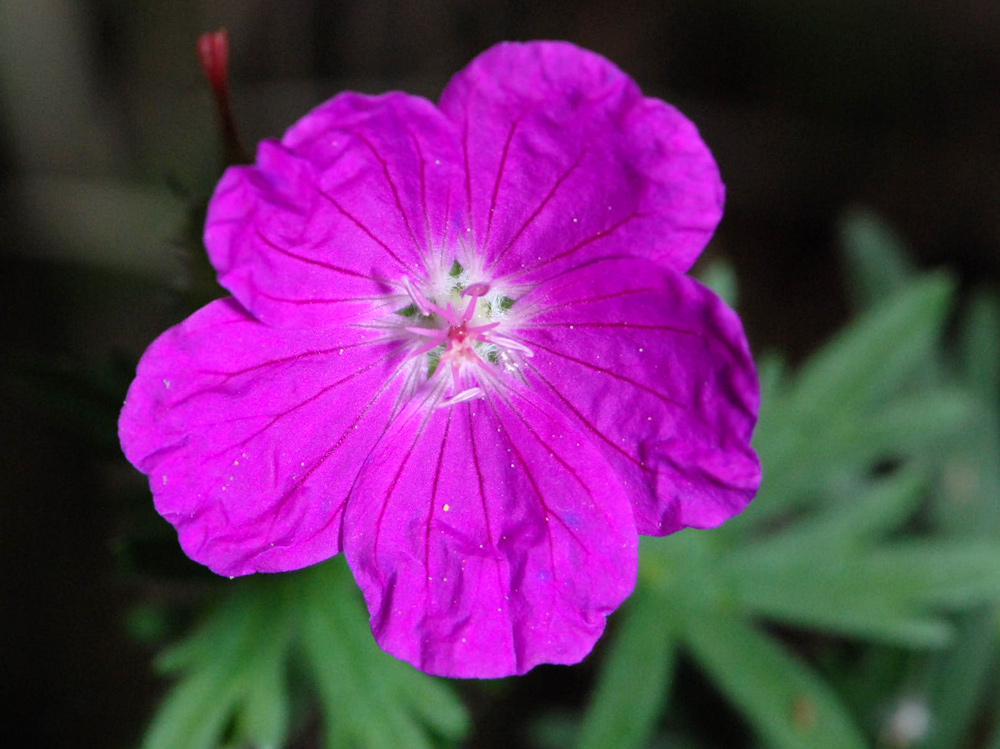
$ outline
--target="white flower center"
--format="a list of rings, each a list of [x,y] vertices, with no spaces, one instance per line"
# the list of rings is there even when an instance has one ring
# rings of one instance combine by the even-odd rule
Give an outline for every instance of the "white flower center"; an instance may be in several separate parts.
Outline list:
[[[511,372],[520,369],[521,357],[531,357],[533,351],[510,336],[509,312],[515,301],[484,281],[469,282],[469,275],[456,261],[446,276],[430,280],[427,295],[407,278],[402,280],[412,304],[398,313],[409,318],[412,323],[402,328],[414,343],[410,357],[417,359],[431,381],[451,380],[440,384],[441,400],[436,404],[439,408],[482,396],[484,387],[500,372]]]

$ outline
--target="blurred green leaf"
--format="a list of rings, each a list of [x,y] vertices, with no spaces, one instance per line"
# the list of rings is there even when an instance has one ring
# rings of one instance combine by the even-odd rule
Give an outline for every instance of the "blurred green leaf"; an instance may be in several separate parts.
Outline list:
[[[804,364],[799,373],[778,396],[763,402],[754,443],[763,461],[765,478],[758,499],[735,528],[757,527],[810,501],[839,470],[868,468],[877,459],[899,456],[900,449],[924,448],[959,426],[968,404],[959,393],[939,398],[923,393],[897,405],[890,401],[935,355],[937,341],[948,309],[953,283],[945,274],[928,274],[858,319]],[[879,406],[887,411],[873,413]]]
[[[144,749],[213,748],[229,740],[240,745],[250,744],[261,747],[283,746],[288,730],[288,697],[285,670],[292,629],[286,608],[281,605],[282,586],[270,580],[253,579],[240,582],[238,590],[185,640],[162,654],[157,664],[161,671],[180,675],[180,680],[170,692],[151,723],[142,745]],[[230,727],[232,735],[224,735]]]
[[[730,307],[735,309],[739,304],[738,281],[733,265],[724,259],[715,259],[706,266],[698,275],[699,280],[721,298]]]
[[[846,260],[846,273],[848,277],[848,286],[857,309],[863,310],[876,303],[887,295],[899,292],[915,276],[915,270],[901,239],[879,216],[870,210],[860,208],[847,211],[841,218],[839,224],[840,238]]]
[[[995,294],[981,290],[974,292],[959,329],[958,370],[963,382],[980,401],[973,427],[954,442],[944,463],[943,478],[933,508],[936,525],[951,537],[964,538],[972,536],[996,540],[1000,525],[1000,393],[1000,303]],[[928,664],[927,693],[930,711],[935,717],[933,729],[922,747],[926,749],[951,749],[970,736],[996,680],[994,669],[998,653],[998,607],[992,604],[957,617],[953,647],[936,655]],[[1000,746],[1000,734],[995,745]]]
[[[873,551],[870,556],[873,576],[883,577],[893,594],[904,591],[925,604],[954,609],[974,607],[984,603],[1000,601],[1000,545],[993,540],[963,539],[907,539],[883,546]]]
[[[968,383],[985,402],[1000,408],[1000,299],[996,294],[980,289],[972,295],[961,329],[959,355],[961,370]]]
[[[735,568],[746,567],[758,568],[786,565],[797,560],[807,563],[813,563],[818,552],[843,553],[851,549],[859,549],[895,529],[914,513],[924,494],[928,481],[925,472],[913,467],[907,467],[857,489],[850,503],[827,507],[797,522],[786,525],[778,531],[744,543],[729,553],[727,562]]]
[[[316,680],[330,747],[434,747],[439,738],[455,743],[469,730],[466,710],[442,681],[427,676],[381,651],[372,638],[364,605],[341,559],[301,571],[274,577],[257,576],[240,581],[234,593],[187,638],[162,654],[157,664],[161,671],[180,677],[154,719],[143,745],[147,749],[215,747],[227,743],[237,746],[282,747],[289,732],[290,699],[286,673],[295,648],[304,659],[304,665]]]
[[[357,590],[341,560],[334,560],[298,573],[301,584],[298,599],[302,612],[302,648],[319,689],[323,707],[328,747],[410,748],[434,747],[434,735],[454,741],[461,739],[468,730],[468,718],[464,707],[443,682],[420,672],[380,650],[371,635],[366,612]]]
[[[997,656],[997,618],[994,606],[969,613],[956,626],[956,634],[953,647],[930,662],[928,695],[929,707],[934,719],[933,729],[925,742],[920,745],[924,749],[949,749],[963,745],[962,739],[969,732],[990,682]]]
[[[952,278],[943,272],[924,275],[852,323],[806,363],[799,372],[795,389],[790,397],[792,414],[821,414],[829,411],[862,408],[882,399],[899,387],[919,366],[921,362],[933,356],[939,335],[947,314],[954,286]]]
[[[861,749],[868,744],[835,694],[820,678],[766,635],[739,619],[718,613],[685,612],[684,637],[699,663],[743,713],[769,746],[793,749]]]
[[[675,647],[672,634],[667,626],[663,598],[639,589],[629,602],[609,651],[605,657],[576,745],[580,749],[601,749],[612,746],[622,749],[647,747],[656,724],[665,707],[675,658]]]

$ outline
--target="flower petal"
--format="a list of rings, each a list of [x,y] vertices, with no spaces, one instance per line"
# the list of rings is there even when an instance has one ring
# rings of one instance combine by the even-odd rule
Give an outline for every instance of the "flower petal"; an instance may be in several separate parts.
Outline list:
[[[518,326],[520,340],[534,351],[528,377],[583,425],[632,489],[637,527],[641,534],[663,535],[685,527],[714,527],[742,510],[755,494],[760,479],[759,462],[749,443],[759,404],[756,375],[745,336],[737,316],[717,296],[693,280],[644,260],[614,257],[594,260],[535,288],[519,305],[524,322]]]
[[[149,476],[157,510],[177,528],[185,553],[220,574],[234,576],[259,571],[285,571],[318,562],[338,552],[344,499],[361,463],[386,426],[402,378],[390,376],[399,365],[397,343],[379,341],[377,332],[347,328],[293,331],[269,328],[255,320],[230,298],[214,302],[155,340],[141,360],[119,421],[120,438],[128,460]]]
[[[399,418],[376,451],[347,507],[344,550],[371,611],[373,632],[384,649],[429,673],[455,677],[496,677],[523,673],[539,663],[575,663],[587,655],[604,629],[605,619],[632,590],[636,578],[637,536],[623,487],[591,441],[532,393],[507,391],[432,412],[425,419],[418,408]]]
[[[318,327],[392,311],[392,304],[408,305],[400,279],[424,274],[426,256],[443,244],[453,244],[457,226],[450,214],[463,214],[456,131],[432,103],[399,92],[375,97],[345,92],[317,108],[288,131],[281,142],[263,141],[255,165],[232,167],[224,175],[210,203],[204,239],[221,283],[260,321],[282,327]]]
[[[501,43],[482,54],[452,80],[441,97],[441,110],[456,122],[461,134],[469,217],[475,240],[498,275],[510,274],[518,281],[532,282],[593,257],[626,249],[630,254],[648,257],[679,271],[687,270],[705,246],[722,215],[723,189],[714,160],[692,123],[663,101],[643,97],[637,85],[609,61],[593,53],[563,42]]]

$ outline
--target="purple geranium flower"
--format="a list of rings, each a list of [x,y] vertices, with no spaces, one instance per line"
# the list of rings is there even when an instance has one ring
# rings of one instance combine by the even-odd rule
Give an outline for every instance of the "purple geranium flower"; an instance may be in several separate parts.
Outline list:
[[[424,670],[446,676],[493,677],[525,672],[539,663],[576,663],[590,651],[611,613],[635,587],[638,535],[716,526],[746,506],[760,481],[757,458],[749,446],[758,400],[754,368],[739,320],[715,295],[685,275],[722,215],[723,190],[715,163],[692,124],[662,100],[644,98],[635,83],[602,57],[565,43],[498,44],[453,78],[437,106],[414,96],[341,94],[304,116],[279,142],[263,141],[255,165],[229,168],[210,202],[204,241],[221,282],[234,296],[210,304],[154,342],[141,361],[119,423],[125,454],[150,480],[158,511],[177,528],[185,553],[224,576],[297,569],[344,551],[369,606],[374,634],[384,649]]]

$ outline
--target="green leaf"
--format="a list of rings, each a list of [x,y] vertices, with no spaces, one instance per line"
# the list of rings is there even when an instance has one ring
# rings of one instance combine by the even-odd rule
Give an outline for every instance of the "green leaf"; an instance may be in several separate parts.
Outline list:
[[[738,280],[732,264],[725,260],[717,259],[712,262],[702,271],[698,274],[699,280],[721,298],[728,306],[735,308],[738,304]]]
[[[849,326],[807,362],[801,370],[791,399],[793,412],[826,414],[830,411],[862,408],[883,398],[896,389],[932,355],[947,314],[954,284],[950,276],[933,272],[922,277]]]
[[[1000,600],[1000,547],[989,541],[925,539],[901,541],[869,546],[864,540],[874,519],[876,529],[887,519],[901,516],[912,502],[914,485],[903,482],[883,487],[881,500],[877,494],[858,498],[863,509],[854,508],[839,517],[821,517],[766,540],[732,552],[724,560],[724,570],[743,610],[750,614],[790,624],[910,647],[940,646],[949,643],[953,630],[942,613]]]
[[[869,560],[875,572],[896,590],[904,590],[925,604],[954,609],[973,607],[985,603],[1000,603],[1000,545],[993,539],[920,539],[899,541],[873,551]]]
[[[192,749],[212,749],[218,746],[227,722],[239,699],[239,685],[223,673],[210,670],[203,670],[182,681],[172,689],[154,716],[141,745],[145,749],[174,749],[181,747]]]
[[[454,741],[461,739],[468,730],[468,718],[464,707],[454,696],[444,682],[423,674],[380,650],[374,641],[368,626],[368,617],[357,591],[341,560],[337,559],[298,573],[300,578],[299,603],[303,613],[302,642],[303,654],[319,688],[327,733],[327,746],[354,746],[390,749],[396,747],[433,748],[436,735]]]
[[[980,290],[973,294],[961,329],[960,362],[963,373],[974,391],[988,404],[992,406],[994,420],[1000,415],[997,411],[1000,406],[1000,298],[995,294]]]
[[[968,736],[985,697],[991,687],[998,647],[997,638],[997,615],[994,607],[971,612],[963,617],[957,626],[953,647],[939,654],[931,661],[927,692],[930,712],[934,717],[933,729],[920,749],[948,749],[966,745],[962,738]]]
[[[685,612],[684,638],[698,662],[735,704],[760,735],[767,746],[792,749],[864,749],[868,744],[835,694],[822,679],[766,636],[750,625],[720,612]]]
[[[896,233],[874,212],[864,209],[853,209],[842,216],[839,227],[842,245],[847,262],[846,267],[850,290],[857,309],[864,309],[876,303],[887,295],[900,292],[916,273],[903,243]]]
[[[240,581],[233,595],[213,612],[185,641],[165,652],[156,663],[163,672],[180,674],[181,678],[155,715],[142,744],[145,749],[173,749],[180,746],[193,749],[216,747],[228,738],[239,745],[251,744],[262,747],[278,747],[284,743],[288,729],[288,700],[285,666],[291,635],[291,623],[283,604],[283,583],[262,579]],[[227,726],[232,726],[232,736],[224,736]]]
[[[665,705],[674,664],[675,650],[671,634],[665,625],[664,608],[669,605],[662,597],[640,589],[634,595],[621,615],[623,619],[603,663],[577,742],[578,749],[601,749],[612,746],[622,749],[646,747]]]
[[[816,513],[767,535],[734,548],[728,556],[727,563],[736,568],[752,568],[758,571],[764,568],[787,565],[799,561],[804,564],[813,564],[819,552],[844,554],[850,547],[870,543],[895,529],[916,511],[928,484],[928,477],[924,471],[913,466],[904,468],[857,489],[852,493],[851,502],[825,507]]]
[[[871,462],[884,457],[898,457],[899,448],[925,447],[929,441],[940,439],[943,425],[952,428],[960,421],[967,403],[959,394],[940,399],[917,393],[909,403],[893,409],[891,398],[935,362],[936,344],[945,317],[953,283],[946,275],[932,274],[919,280],[856,321],[808,361],[781,396],[763,402],[754,443],[766,469],[760,496],[738,526],[756,527],[809,501],[831,478],[846,469],[868,469]],[[878,418],[873,418],[873,408],[890,408]]]

